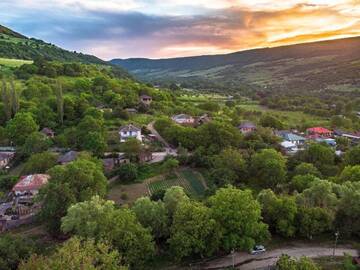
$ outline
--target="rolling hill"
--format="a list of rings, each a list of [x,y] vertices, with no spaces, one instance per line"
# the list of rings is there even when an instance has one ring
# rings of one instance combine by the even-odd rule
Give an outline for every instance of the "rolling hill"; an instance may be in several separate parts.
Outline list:
[[[29,38],[8,28],[4,26],[0,25],[0,58],[17,59],[29,60],[33,60],[39,57],[43,57],[50,60],[66,61],[71,62],[75,62],[90,63],[108,65],[108,63],[94,56],[75,52],[71,52],[58,47],[52,44],[33,38]]]
[[[125,68],[139,78],[155,83],[180,83],[185,87],[217,90],[221,91],[247,89],[287,91],[319,91],[323,90],[348,91],[360,88],[360,37],[317,42],[270,48],[264,48],[219,55],[211,55],[153,60],[149,59],[115,59],[110,62]]]

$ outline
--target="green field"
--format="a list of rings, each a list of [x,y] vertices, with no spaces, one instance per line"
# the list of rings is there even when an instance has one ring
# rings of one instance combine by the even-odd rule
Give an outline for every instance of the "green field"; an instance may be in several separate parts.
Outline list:
[[[14,59],[0,58],[0,65],[6,66],[9,67],[18,67],[24,64],[30,64],[34,61],[28,60]]]
[[[189,169],[186,169],[179,172],[175,178],[169,179],[165,179],[149,183],[148,187],[151,194],[159,190],[165,190],[173,186],[180,186],[184,188],[185,192],[191,196],[199,197],[203,195],[205,191],[205,188],[201,180],[199,174]]]

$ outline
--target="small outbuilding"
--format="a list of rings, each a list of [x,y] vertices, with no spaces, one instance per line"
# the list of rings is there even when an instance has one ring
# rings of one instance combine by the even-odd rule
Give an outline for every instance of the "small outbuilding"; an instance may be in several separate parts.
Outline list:
[[[238,127],[238,129],[242,132],[240,133],[246,134],[256,131],[256,125],[253,123],[249,121],[244,121],[246,122],[242,122]]]

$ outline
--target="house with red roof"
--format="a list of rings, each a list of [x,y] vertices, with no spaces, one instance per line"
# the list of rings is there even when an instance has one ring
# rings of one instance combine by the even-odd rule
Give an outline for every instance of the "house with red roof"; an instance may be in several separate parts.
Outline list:
[[[307,137],[311,139],[322,138],[330,138],[333,134],[334,133],[330,130],[322,127],[311,127],[313,128],[308,128],[306,131]]]
[[[15,196],[32,195],[36,195],[43,186],[47,184],[50,177],[49,175],[45,174],[35,174],[31,175],[21,176],[19,180],[15,185],[12,190],[15,195]]]

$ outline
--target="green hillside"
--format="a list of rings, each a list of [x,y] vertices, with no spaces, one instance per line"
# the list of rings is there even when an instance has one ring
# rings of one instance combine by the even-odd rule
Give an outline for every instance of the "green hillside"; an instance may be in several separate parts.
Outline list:
[[[148,59],[115,59],[110,62],[121,66],[140,78],[161,84],[174,82],[181,83],[184,87],[217,90],[235,90],[246,89],[286,91],[317,91],[327,89],[338,91],[350,91],[360,87],[360,37],[318,42],[271,48],[257,49],[221,55],[214,55],[152,60]]]
[[[43,57],[49,60],[90,63],[101,64],[107,64],[106,62],[94,56],[75,52],[71,52],[58,47],[52,44],[33,38],[28,38],[20,34],[15,32],[10,29],[0,25],[0,58],[22,59],[27,60],[33,60],[39,57]]]

